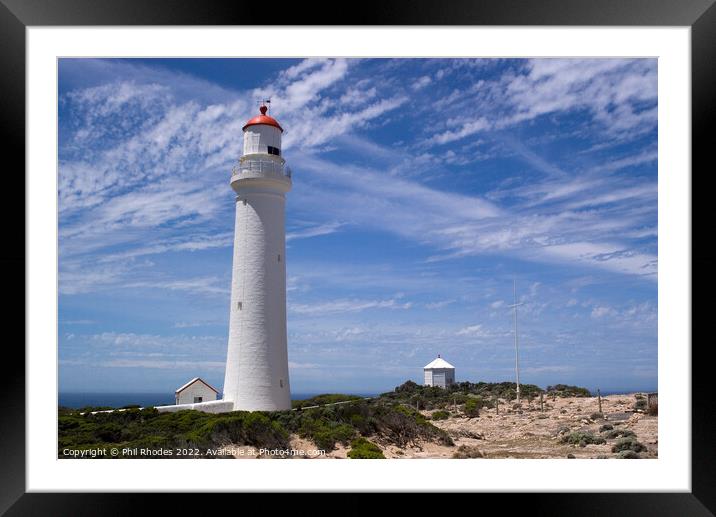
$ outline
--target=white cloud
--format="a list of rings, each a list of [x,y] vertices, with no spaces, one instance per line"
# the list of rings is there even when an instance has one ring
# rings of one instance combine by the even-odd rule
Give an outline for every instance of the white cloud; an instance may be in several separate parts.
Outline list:
[[[415,91],[419,90],[427,86],[432,82],[432,78],[430,76],[426,75],[415,80],[411,86],[411,89]]]
[[[321,91],[343,78],[348,70],[349,62],[345,59],[322,59],[318,60],[308,60],[291,68],[284,76],[288,79],[295,80],[287,83],[284,89],[270,95],[273,102],[281,106],[283,110],[290,112],[298,110],[317,97]],[[256,89],[255,96],[259,94],[264,90]]]
[[[526,74],[519,74],[505,83],[505,90],[517,112],[506,122],[512,124],[531,119],[547,113],[568,111],[581,108],[589,110],[608,132],[617,133],[653,128],[656,123],[656,109],[637,110],[635,106],[638,102],[655,101],[657,95],[656,78],[656,60],[592,59],[534,59],[529,61]]]
[[[592,318],[602,318],[608,316],[615,316],[617,313],[613,308],[605,306],[598,306],[593,308],[591,315]]]
[[[339,99],[339,105],[346,107],[355,107],[365,105],[367,102],[376,97],[377,93],[377,89],[374,87],[365,89],[353,88],[348,89]]]
[[[319,315],[341,313],[359,312],[370,309],[384,309],[399,310],[410,309],[412,306],[412,302],[399,302],[401,297],[397,296],[391,299],[383,300],[343,299],[339,299],[326,302],[297,304],[289,304],[289,310],[294,313],[308,315]]]
[[[286,234],[286,241],[291,241],[291,240],[308,238],[335,233],[343,224],[335,222],[333,223],[327,223],[299,230],[291,231]]]
[[[173,370],[190,370],[195,372],[199,371],[216,370],[223,371],[226,366],[225,361],[183,360],[185,361],[171,360],[131,359],[114,359],[101,364],[94,364],[97,366],[116,368],[166,369]]]
[[[134,289],[139,288],[145,288],[175,290],[184,291],[208,295],[223,295],[228,297],[230,290],[229,284],[216,277],[200,277],[196,278],[183,279],[160,281],[148,280],[144,281],[130,282],[124,285],[124,288]]]
[[[444,300],[442,301],[427,303],[426,302],[425,307],[428,309],[439,309],[447,306],[454,303],[456,301],[454,300]]]
[[[443,144],[456,141],[486,129],[490,127],[490,125],[486,118],[483,117],[478,119],[464,122],[458,130],[449,130],[436,135],[431,139],[436,143]]]
[[[476,325],[468,326],[461,329],[456,332],[456,335],[461,336],[482,336],[486,334],[481,323]]]

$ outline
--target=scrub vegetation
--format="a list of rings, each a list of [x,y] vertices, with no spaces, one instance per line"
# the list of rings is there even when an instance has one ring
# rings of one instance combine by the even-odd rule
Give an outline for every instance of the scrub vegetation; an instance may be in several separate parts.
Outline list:
[[[293,410],[272,412],[254,412],[238,411],[216,414],[187,410],[160,414],[156,409],[127,406],[121,411],[91,413],[108,409],[87,407],[78,410],[61,407],[59,411],[58,457],[67,458],[62,449],[83,450],[102,449],[164,449],[173,451],[170,455],[132,457],[233,457],[212,452],[227,447],[245,446],[271,450],[290,449],[292,440],[306,440],[327,453],[343,446],[351,458],[381,458],[386,447],[394,451],[419,448],[428,443],[451,448],[455,444],[447,431],[437,426],[454,419],[480,419],[482,410],[509,410],[509,405],[516,395],[516,385],[512,383],[460,382],[445,389],[424,386],[408,381],[391,391],[369,399],[355,395],[325,394],[299,401],[293,401]],[[524,400],[533,400],[541,394],[549,396],[574,396],[588,391],[583,388],[560,385],[544,390],[534,385],[524,384],[520,386]],[[603,438],[599,436],[571,435],[565,439],[572,444],[599,443]],[[470,457],[477,452],[458,451],[457,457]],[[425,416],[421,411],[432,411],[432,416]],[[638,453],[638,445],[628,449]],[[271,457],[288,457],[288,455],[267,455]],[[620,438],[629,437],[621,432]]]
[[[172,457],[184,457],[182,450],[193,456],[214,457],[207,449],[215,449],[230,445],[246,445],[268,449],[286,449],[290,447],[290,436],[294,434],[311,441],[320,449],[331,451],[339,444],[348,446],[361,438],[372,437],[385,445],[404,447],[417,444],[421,441],[430,441],[444,445],[452,445],[452,441],[446,432],[433,426],[420,412],[396,402],[379,398],[370,401],[360,400],[346,404],[330,405],[294,411],[264,412],[251,412],[239,411],[217,414],[188,410],[171,413],[160,413],[154,408],[138,409],[92,414],[60,407],[58,457],[65,457],[61,451],[66,448],[77,450],[103,448],[173,449]],[[368,446],[362,445],[361,450],[367,454]]]

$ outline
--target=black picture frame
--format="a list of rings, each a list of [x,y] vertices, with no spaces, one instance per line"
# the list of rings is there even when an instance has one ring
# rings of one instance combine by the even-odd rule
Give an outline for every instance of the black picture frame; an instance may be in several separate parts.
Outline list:
[[[5,199],[2,205],[6,244],[0,253],[6,286],[24,294],[19,273],[25,266],[25,228],[16,221],[24,198],[18,192],[26,193],[23,175],[19,174],[25,164],[25,30],[28,26],[99,25],[312,25],[363,25],[658,26],[691,26],[692,120],[692,225],[703,225],[705,239],[697,240],[692,230],[692,277],[699,279],[696,285],[701,293],[713,293],[716,255],[709,251],[710,218],[704,203],[696,204],[696,198],[708,196],[709,188],[693,188],[705,185],[704,177],[713,170],[713,117],[716,112],[716,0],[552,0],[428,1],[418,4],[409,0],[375,0],[324,6],[299,2],[282,2],[269,7],[264,3],[175,0],[128,0],[118,1],[78,0],[0,0],[0,103],[3,157],[14,157],[17,166],[5,168]],[[716,510],[716,450],[714,446],[716,403],[709,389],[709,355],[713,338],[692,341],[692,491],[688,493],[596,493],[510,494],[511,501],[529,506],[530,515],[713,515]],[[145,505],[142,494],[56,494],[25,493],[25,355],[17,340],[6,340],[3,407],[0,419],[0,513],[11,516],[38,515],[132,515]],[[206,499],[175,495],[161,500],[162,513],[184,513]],[[24,320],[24,303],[6,296],[5,321],[17,325]],[[692,322],[700,315],[703,322],[714,301],[704,294],[698,304],[692,293]],[[241,512],[266,511],[266,500],[242,496]],[[340,507],[358,510],[364,499],[355,494],[342,497]],[[417,497],[421,505],[440,504],[438,499]],[[203,508],[209,512],[222,502],[212,496],[212,504]],[[689,346],[688,342],[667,344],[671,346]],[[482,499],[502,496],[485,494]]]

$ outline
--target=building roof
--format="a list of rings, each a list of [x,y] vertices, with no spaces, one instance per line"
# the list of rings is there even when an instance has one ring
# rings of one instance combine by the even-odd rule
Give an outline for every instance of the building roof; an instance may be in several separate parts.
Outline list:
[[[263,105],[260,109],[261,114],[254,117],[247,121],[247,123],[243,126],[242,130],[246,130],[247,127],[254,125],[269,125],[278,128],[282,132],[284,131],[277,120],[270,116],[266,115],[267,106]]]
[[[174,392],[177,394],[184,390],[193,384],[198,381],[202,383],[218,394],[220,392],[219,391],[202,379],[198,377],[195,377],[179,388]]]
[[[455,367],[443,359],[439,356],[423,368],[425,369],[430,369],[447,368],[454,369]]]

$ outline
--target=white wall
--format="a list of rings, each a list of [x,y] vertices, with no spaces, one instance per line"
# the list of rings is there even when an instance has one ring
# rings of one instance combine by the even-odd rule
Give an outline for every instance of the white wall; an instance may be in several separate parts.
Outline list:
[[[255,187],[249,179],[232,183],[237,193],[228,354],[223,399],[234,401],[234,410],[282,410],[291,408],[288,370],[286,319],[285,248],[285,202],[284,191],[291,186],[283,181],[261,181],[261,188]]]
[[[424,370],[424,385],[428,386],[432,386],[433,380],[432,374],[432,370]]]
[[[175,412],[183,410],[195,410],[210,413],[221,413],[233,411],[233,403],[221,400],[214,401],[206,402],[195,404],[186,404],[166,406],[158,406],[154,408],[160,413],[167,412]]]
[[[244,133],[244,140],[243,155],[259,153],[268,154],[267,146],[272,146],[281,149],[281,131],[277,128],[273,126],[263,125],[253,125],[248,127]]]
[[[451,368],[431,368],[433,369],[424,370],[425,374],[425,379],[424,384],[430,386],[445,387],[455,382],[455,370]]]
[[[213,401],[217,399],[217,393],[208,387],[201,381],[195,381],[193,384],[186,388],[176,396],[176,404],[191,404],[195,403],[194,397],[202,397],[201,402]]]

